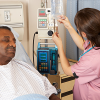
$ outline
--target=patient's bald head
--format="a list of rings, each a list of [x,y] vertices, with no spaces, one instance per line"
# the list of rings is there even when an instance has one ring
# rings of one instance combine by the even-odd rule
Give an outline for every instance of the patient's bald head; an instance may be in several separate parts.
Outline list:
[[[8,63],[15,55],[16,47],[16,40],[14,36],[9,27],[3,26],[1,27],[0,28],[0,65],[4,65]]]

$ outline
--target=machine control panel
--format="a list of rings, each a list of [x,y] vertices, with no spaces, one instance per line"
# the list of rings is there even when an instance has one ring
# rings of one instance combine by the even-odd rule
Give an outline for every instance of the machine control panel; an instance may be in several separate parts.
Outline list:
[[[38,28],[47,28],[47,19],[38,19]]]
[[[51,12],[51,8],[38,8],[37,13],[37,24],[38,34],[38,38],[41,39],[52,39],[52,34],[50,35],[47,33],[50,31],[54,32],[54,27],[55,25],[55,30],[57,26],[58,28],[57,22],[56,20],[54,25],[54,20],[52,17]]]
[[[48,58],[48,51],[39,51],[38,54],[39,58],[38,56],[38,69],[40,73],[49,73],[49,69],[48,66],[49,68],[48,63],[49,65]]]

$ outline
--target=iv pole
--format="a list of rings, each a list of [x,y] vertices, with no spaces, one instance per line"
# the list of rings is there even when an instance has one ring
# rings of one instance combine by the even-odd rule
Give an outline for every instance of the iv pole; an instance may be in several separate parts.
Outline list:
[[[47,0],[45,0],[44,3],[44,7],[47,8]],[[47,41],[49,40],[45,39],[45,43],[47,43],[49,42]],[[48,74],[46,74],[45,75],[48,79]],[[48,46],[45,44],[45,48],[46,47]]]
[[[47,0],[45,0],[44,5],[46,9],[47,7]],[[48,41],[49,40],[45,39],[45,43],[48,43]],[[47,45],[44,46],[47,47]]]

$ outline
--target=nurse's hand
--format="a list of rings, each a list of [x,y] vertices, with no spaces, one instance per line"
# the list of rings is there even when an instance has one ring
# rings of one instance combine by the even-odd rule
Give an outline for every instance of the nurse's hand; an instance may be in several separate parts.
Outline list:
[[[54,34],[53,32],[52,38],[54,42],[58,48],[58,49],[62,47],[62,41],[58,33],[56,31]]]
[[[64,25],[67,29],[72,28],[72,26],[70,22],[66,16],[62,15],[61,15],[57,18],[59,18],[58,21],[59,22],[64,24]]]

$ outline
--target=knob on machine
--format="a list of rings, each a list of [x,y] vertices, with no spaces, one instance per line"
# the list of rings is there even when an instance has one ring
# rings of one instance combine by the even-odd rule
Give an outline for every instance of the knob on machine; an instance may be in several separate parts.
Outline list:
[[[49,30],[51,31],[48,31],[48,35],[51,36],[52,36],[53,32],[54,31]]]

